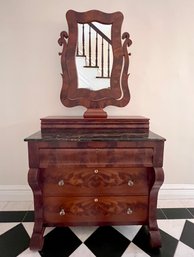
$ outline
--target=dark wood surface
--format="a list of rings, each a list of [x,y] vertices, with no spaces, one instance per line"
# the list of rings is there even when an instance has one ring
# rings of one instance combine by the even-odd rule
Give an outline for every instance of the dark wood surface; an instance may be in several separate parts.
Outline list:
[[[147,220],[148,216],[147,208],[148,202],[148,196],[127,196],[123,197],[119,196],[98,196],[94,195],[89,197],[44,197],[44,222],[49,223],[65,223],[68,225],[74,225],[75,223],[80,225],[87,224],[94,225],[98,225],[110,223],[115,224],[128,224],[131,222],[140,224],[144,224]],[[64,214],[60,216],[60,212],[64,209]]]
[[[50,167],[44,169],[40,171],[42,181],[44,181],[43,186],[43,194],[48,197],[53,195],[58,196],[90,196],[91,193],[105,196],[110,195],[115,195],[115,191],[119,195],[136,195],[138,191],[139,195],[148,195],[148,172],[153,172],[150,170],[148,171],[149,168],[103,168],[105,167],[100,168],[90,167],[91,168],[83,167],[79,168],[73,167],[66,168],[60,167],[58,168],[54,167]]]
[[[150,242],[152,247],[161,247],[161,240],[156,218],[157,202],[158,191],[164,180],[163,163],[164,138],[149,131],[149,119],[142,117],[108,117],[103,108],[109,105],[122,107],[128,104],[130,100],[130,94],[128,86],[128,75],[129,57],[128,48],[132,43],[129,34],[125,32],[121,35],[121,27],[123,19],[122,13],[118,12],[109,14],[94,10],[82,13],[69,10],[66,14],[69,32],[62,31],[58,42],[62,47],[61,57],[62,75],[62,86],[60,98],[64,106],[71,107],[80,105],[87,108],[83,118],[77,117],[47,117],[41,119],[41,131],[35,133],[24,140],[28,143],[29,170],[28,175],[28,182],[33,192],[34,200],[35,219],[33,231],[30,243],[30,249],[41,250],[44,242],[43,235],[46,226],[107,225],[123,225],[138,224],[147,225],[150,235]],[[113,55],[113,62],[110,81],[110,87],[96,91],[82,88],[78,88],[78,81],[75,58],[77,50],[78,23],[90,23],[94,21],[112,25],[111,34],[111,40]]]
[[[69,31],[62,31],[58,41],[60,46],[62,46],[61,58],[62,74],[62,87],[60,96],[62,104],[68,107],[71,107],[80,105],[89,109],[85,112],[84,117],[106,117],[107,115],[103,108],[110,105],[122,107],[128,104],[130,100],[130,94],[128,86],[128,75],[129,57],[128,48],[132,43],[129,34],[126,32],[121,35],[121,27],[123,20],[123,16],[122,12],[106,13],[97,10],[93,10],[85,12],[78,12],[71,10],[69,10],[66,15]],[[78,36],[78,23],[84,24],[93,22],[95,21],[104,24],[111,25],[111,42],[113,57],[113,62],[110,80],[110,87],[97,90],[92,90],[78,87],[78,79],[75,56],[76,56]]]
[[[150,233],[150,242],[152,247],[161,247],[161,242],[160,235],[157,224],[156,216],[158,191],[164,180],[163,165],[163,158],[164,138],[149,131],[148,135],[144,137],[131,136],[131,131],[114,130],[108,129],[104,132],[98,129],[93,129],[89,132],[78,128],[78,129],[63,129],[58,133],[53,132],[45,133],[40,131],[25,139],[28,143],[29,155],[29,172],[28,179],[34,195],[35,221],[33,233],[31,239],[30,248],[37,250],[41,249],[43,245],[43,234],[46,226],[105,225],[116,225],[143,224],[147,225]],[[117,123],[122,123],[123,119],[117,119]],[[56,121],[61,119],[56,117]],[[71,122],[74,118],[70,119]]]
[[[99,134],[100,130],[102,132],[113,133],[115,130],[118,135],[118,131],[122,132],[122,134],[125,130],[127,134],[131,133],[131,136],[135,136],[135,135],[144,137],[148,135],[149,129],[149,119],[145,117],[139,116],[117,117],[108,117],[103,119],[91,118],[70,117],[58,116],[56,117],[50,116],[41,119],[41,132],[45,133],[46,132],[64,132],[69,129],[70,131],[79,129],[80,133],[86,131],[87,135],[92,131],[93,135],[96,130]]]

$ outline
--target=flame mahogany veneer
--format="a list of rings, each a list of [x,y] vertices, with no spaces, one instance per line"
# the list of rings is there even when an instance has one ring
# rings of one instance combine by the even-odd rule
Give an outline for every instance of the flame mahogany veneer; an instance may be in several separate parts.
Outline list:
[[[132,129],[134,124],[140,124],[144,127],[146,119],[142,117],[134,118],[128,117],[112,120],[111,125],[117,129],[110,129],[110,121],[103,120],[101,129],[99,124],[99,120],[93,120],[89,130],[80,125],[84,120],[77,118],[77,123],[74,118],[46,117],[43,121],[42,130],[27,138],[29,153],[29,167],[28,180],[33,192],[34,196],[35,219],[34,228],[30,244],[30,248],[34,250],[40,250],[43,245],[43,234],[46,226],[65,226],[88,225],[121,225],[138,224],[147,225],[150,235],[150,242],[152,247],[161,247],[161,241],[156,219],[157,201],[158,192],[164,178],[162,166],[163,162],[163,156],[164,138],[163,138],[145,129],[139,131],[143,132],[135,134],[129,126],[123,130],[126,123],[131,125]],[[72,128],[72,119],[74,123],[74,128]],[[45,129],[45,123],[49,126]],[[120,123],[120,129],[116,126]]]
[[[132,43],[129,33],[125,32],[121,35],[121,27],[123,20],[122,12],[106,13],[96,10],[92,10],[85,12],[77,12],[70,9],[66,15],[68,26],[68,32],[62,30],[58,42],[62,49],[60,53],[62,70],[62,87],[60,97],[62,104],[67,107],[82,106],[87,108],[83,118],[79,117],[47,117],[41,119],[41,131],[34,134],[26,139],[28,143],[29,163],[28,180],[33,192],[34,198],[35,221],[29,249],[41,250],[43,245],[43,234],[46,226],[107,225],[121,225],[138,224],[147,225],[150,236],[151,247],[161,247],[161,240],[156,218],[158,191],[164,180],[163,166],[163,158],[164,138],[149,131],[149,119],[142,117],[107,117],[107,113],[103,109],[107,106],[125,107],[130,101],[130,93],[128,85],[128,75],[129,57],[128,48]],[[93,22],[98,22],[104,24],[111,25],[111,44],[113,60],[109,87],[97,90],[84,88],[80,88],[76,64],[76,55],[78,42],[78,23],[85,24]]]

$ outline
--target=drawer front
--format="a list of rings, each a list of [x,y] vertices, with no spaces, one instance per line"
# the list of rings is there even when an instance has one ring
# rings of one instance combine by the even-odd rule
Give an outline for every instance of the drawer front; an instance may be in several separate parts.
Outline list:
[[[135,197],[74,197],[70,198],[66,197],[50,197],[44,198],[44,222],[52,224],[59,223],[59,224],[66,223],[67,225],[92,224],[105,224],[109,223],[120,224],[142,224],[146,222],[148,214],[147,208],[148,204],[148,196],[143,196]]]
[[[81,149],[75,148],[77,149],[39,149],[40,163],[40,167],[43,168],[54,165],[56,166],[67,165],[74,166],[78,165],[91,166],[97,165],[102,167],[107,165],[122,166],[150,167],[153,166],[153,148],[127,148],[105,149]]]
[[[49,167],[41,170],[41,175],[43,183],[43,195],[48,196],[73,196],[108,195],[115,195],[115,191],[117,195],[148,195],[148,168],[82,168],[75,167],[67,168],[63,168]]]

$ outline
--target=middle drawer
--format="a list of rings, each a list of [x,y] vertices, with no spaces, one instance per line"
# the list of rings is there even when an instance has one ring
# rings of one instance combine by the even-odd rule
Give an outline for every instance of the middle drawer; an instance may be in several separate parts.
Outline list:
[[[42,182],[42,188],[44,196],[78,196],[101,195],[115,195],[115,191],[117,195],[148,195],[149,186],[148,185],[148,172],[149,168],[86,168],[71,167],[65,168],[50,167],[45,169],[40,169],[41,176]]]

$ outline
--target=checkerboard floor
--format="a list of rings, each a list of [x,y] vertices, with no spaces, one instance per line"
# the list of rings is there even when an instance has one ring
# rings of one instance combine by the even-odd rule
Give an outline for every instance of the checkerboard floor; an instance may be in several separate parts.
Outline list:
[[[158,224],[160,229],[162,240],[162,248],[159,250],[153,250],[149,248],[147,230],[145,226],[125,226],[89,227],[76,227],[54,228],[46,228],[44,236],[45,240],[43,249],[40,252],[30,251],[28,247],[33,226],[34,215],[34,211],[0,211],[0,257],[14,257],[18,256],[23,257],[63,257],[67,256],[76,257],[90,257],[94,256],[101,257],[144,257],[149,256],[156,257],[182,257],[186,256],[190,257],[194,257],[194,208],[160,208],[158,211]]]

